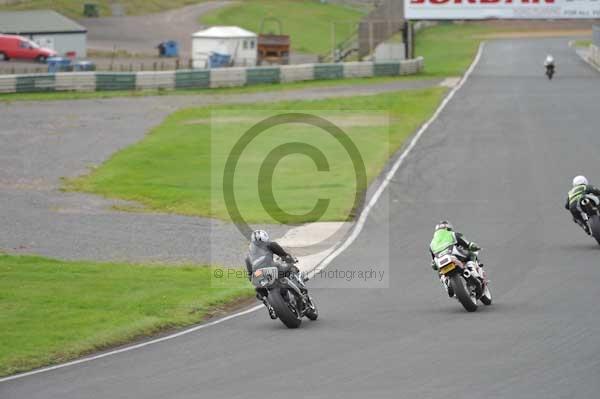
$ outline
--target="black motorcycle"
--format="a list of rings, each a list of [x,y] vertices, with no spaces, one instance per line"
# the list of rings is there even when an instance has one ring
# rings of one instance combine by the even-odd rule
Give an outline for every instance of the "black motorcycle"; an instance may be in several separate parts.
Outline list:
[[[259,264],[253,267],[252,278],[252,284],[258,288],[266,289],[268,293],[267,298],[281,322],[289,328],[296,328],[300,326],[304,316],[314,321],[318,318],[318,312],[317,308],[309,294],[302,276],[293,265],[298,260],[294,258],[292,262],[286,264],[277,262],[267,265],[263,265]]]
[[[546,75],[550,81],[551,79],[552,81],[553,76],[555,73],[555,65],[553,64],[550,64],[546,65]]]
[[[592,236],[595,238],[600,246],[600,199],[594,195],[588,194],[583,197],[580,201],[580,206],[583,213],[583,217],[586,224]]]

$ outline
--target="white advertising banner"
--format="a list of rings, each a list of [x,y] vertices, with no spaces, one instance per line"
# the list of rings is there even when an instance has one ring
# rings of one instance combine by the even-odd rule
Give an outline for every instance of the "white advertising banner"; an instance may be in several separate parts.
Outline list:
[[[481,19],[585,19],[600,18],[600,0],[405,0],[405,15],[407,20],[439,20],[450,19],[454,20]]]

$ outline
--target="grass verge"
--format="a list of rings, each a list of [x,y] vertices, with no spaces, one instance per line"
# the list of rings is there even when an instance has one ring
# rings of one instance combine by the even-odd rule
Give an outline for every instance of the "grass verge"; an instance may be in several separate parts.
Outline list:
[[[76,19],[83,17],[84,4],[89,3],[93,3],[98,5],[101,18],[102,17],[112,16],[111,4],[113,0],[96,0],[92,1],[86,0],[29,0],[25,1],[16,1],[11,4],[0,6],[0,10],[22,10],[45,9],[52,9],[63,14]],[[201,3],[207,0],[121,0],[118,3],[122,4],[127,15],[140,15],[168,10],[182,7],[188,5]]]
[[[209,12],[201,17],[201,23],[205,25],[232,25],[239,26],[254,32],[259,32],[262,19],[267,16],[279,19],[282,24],[283,33],[291,36],[291,43],[293,51],[306,53],[319,54],[325,53],[331,49],[331,21],[339,22],[336,27],[336,34],[338,43],[349,37],[353,32],[363,14],[355,9],[334,4],[322,3],[318,0],[303,1],[283,0],[247,0],[243,2]],[[265,24],[265,31],[278,33],[278,28],[274,23]]]
[[[574,46],[577,47],[588,47],[592,44],[592,40],[590,39],[586,39],[588,40],[577,40],[574,42]]]
[[[246,130],[266,116],[299,111],[321,114],[340,126],[359,149],[365,166],[368,182],[379,173],[391,155],[403,144],[404,140],[434,112],[447,89],[437,87],[431,89],[394,92],[378,95],[310,101],[296,101],[265,104],[227,106],[226,111],[218,106],[181,110],[171,115],[140,142],[117,153],[104,164],[87,175],[67,182],[66,189],[95,193],[108,197],[132,200],[143,204],[149,210],[213,217],[226,220],[231,219],[224,204],[223,183],[224,165],[234,145]],[[287,125],[270,130],[250,144],[239,157],[234,190],[241,213],[248,222],[289,222],[300,223],[314,221],[314,216],[303,216],[313,207],[317,198],[331,199],[328,209],[318,220],[344,220],[355,211],[353,207],[355,190],[363,191],[367,187],[357,187],[352,161],[341,145],[320,129],[304,125]],[[273,203],[260,198],[257,189],[263,190],[266,181],[259,177],[259,171],[269,152],[277,145],[290,142],[301,142],[313,145],[324,153],[329,163],[329,172],[319,172],[308,156],[292,155],[275,162],[272,187],[276,202],[285,212],[276,211],[276,217],[264,209],[274,209]],[[286,219],[285,213],[297,215]]]
[[[236,300],[251,297],[253,291],[242,272],[233,278],[210,281],[214,268],[195,266],[149,266],[111,263],[67,262],[29,256],[12,256],[0,254],[0,373],[0,377],[46,365],[66,361],[86,354],[153,334],[165,329],[179,327],[201,321],[211,315],[223,313]]]
[[[493,33],[495,29],[488,27],[472,23],[458,24],[441,23],[438,25],[426,28],[418,32],[415,39],[415,54],[418,56],[423,56],[425,60],[425,74],[429,76],[459,76],[463,74],[472,61],[478,49],[479,44],[483,40],[482,35]]]

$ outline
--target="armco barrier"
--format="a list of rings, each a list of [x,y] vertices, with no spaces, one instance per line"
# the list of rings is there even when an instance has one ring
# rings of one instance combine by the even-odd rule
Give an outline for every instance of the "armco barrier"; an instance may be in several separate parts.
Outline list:
[[[423,67],[422,58],[410,62],[404,63],[400,63],[400,75],[404,75],[415,74],[419,72],[422,68]]]
[[[401,67],[399,62],[385,62],[381,63],[374,63],[374,76],[395,76],[400,75],[400,71]]]
[[[235,67],[231,68],[217,68],[211,70],[210,84],[210,88],[244,86],[246,83],[246,68]]]
[[[125,73],[127,72],[119,73],[109,73],[98,72],[96,75],[96,91],[115,90],[134,90],[136,87],[136,73]]]
[[[313,64],[304,64],[300,65],[288,65],[280,67],[281,73],[281,82],[284,83],[313,80],[314,78],[314,68]]]
[[[344,67],[342,63],[336,64],[314,64],[314,80],[331,79],[340,79],[344,78]]]
[[[246,69],[246,85],[258,84],[275,83],[280,83],[281,80],[280,75],[280,67],[260,67],[258,68],[250,68]]]
[[[330,64],[310,64],[244,68],[240,67],[191,70],[145,72],[71,72],[51,74],[11,75],[0,75],[0,93],[55,91],[70,91],[168,89],[235,87],[256,84],[305,81],[311,80],[353,78],[377,76],[394,76],[418,73],[423,70],[424,64],[423,57],[417,59],[395,62],[354,62]],[[590,58],[600,65],[600,54],[598,47],[591,45]]]
[[[96,78],[94,72],[74,72],[60,73],[55,74],[55,91],[94,91],[96,88]]]
[[[173,89],[175,86],[175,71],[161,71],[159,72],[138,72],[136,75],[136,81],[135,79],[136,88],[141,90],[148,89]]]
[[[35,74],[33,75],[16,75],[16,92],[22,93],[23,92],[42,92],[55,91],[55,74]]]
[[[0,93],[12,93],[16,92],[16,76],[14,75],[2,75],[4,76],[0,76]]]
[[[596,65],[598,67],[600,67],[600,49],[597,45],[591,44],[589,49],[589,53],[588,55],[589,61]]]
[[[343,64],[344,69],[343,73],[345,78],[353,78],[370,77],[374,76],[374,66],[372,62],[348,62]]]
[[[188,70],[184,71],[177,71],[175,75],[175,88],[178,89],[207,88],[211,87],[210,86],[210,80],[211,74],[210,70]]]

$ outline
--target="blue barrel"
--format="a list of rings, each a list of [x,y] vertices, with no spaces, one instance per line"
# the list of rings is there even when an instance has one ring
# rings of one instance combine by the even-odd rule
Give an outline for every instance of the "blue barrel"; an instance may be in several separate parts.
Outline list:
[[[179,55],[179,47],[178,42],[170,40],[172,41],[167,41],[165,44],[165,56],[168,57],[178,57]]]
[[[217,68],[229,66],[231,58],[230,54],[212,53],[209,58],[209,68]]]
[[[178,57],[179,55],[179,47],[178,42],[171,40],[169,41],[163,42],[158,45],[159,55],[162,57]]]
[[[72,70],[71,64],[71,60],[67,58],[61,57],[49,57],[47,60],[48,69],[48,73],[67,72]]]

